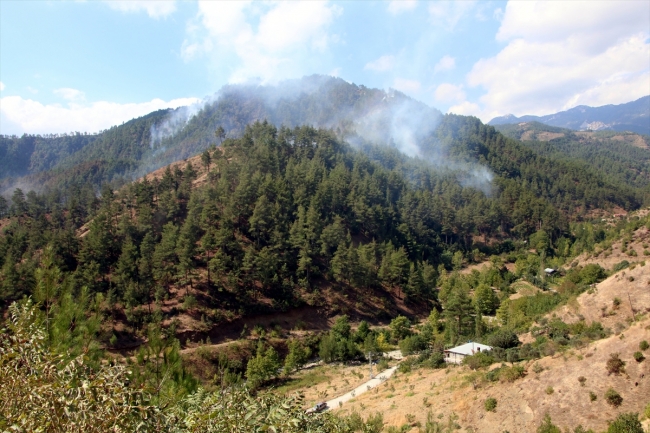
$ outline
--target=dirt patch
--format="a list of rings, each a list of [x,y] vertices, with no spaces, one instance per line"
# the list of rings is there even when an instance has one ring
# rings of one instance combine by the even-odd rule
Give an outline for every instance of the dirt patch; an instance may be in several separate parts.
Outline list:
[[[12,220],[11,218],[3,218],[5,219],[0,219],[0,235],[4,235],[4,229],[11,224]]]
[[[625,142],[633,146],[645,149],[649,148],[647,140],[643,137],[639,135],[635,134],[627,134],[623,135],[616,135],[610,138],[613,140]]]
[[[470,265],[466,267],[461,270],[460,271],[461,274],[470,274],[475,270],[479,272],[480,272],[490,267],[492,263],[488,260],[485,261],[480,263]]]
[[[523,280],[519,280],[512,284],[511,287],[513,289],[517,292],[509,296],[509,299],[512,300],[518,299],[522,297],[533,296],[542,291],[530,283]]]

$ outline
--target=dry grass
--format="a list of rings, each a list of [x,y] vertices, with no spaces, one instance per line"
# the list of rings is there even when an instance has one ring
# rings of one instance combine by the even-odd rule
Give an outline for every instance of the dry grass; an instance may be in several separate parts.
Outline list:
[[[280,392],[297,391],[304,392],[306,407],[312,406],[317,402],[333,398],[346,393],[356,388],[369,380],[369,370],[367,364],[362,364],[354,366],[347,366],[339,364],[332,364],[319,366],[312,369],[304,370],[297,373],[292,376],[292,380],[287,383],[285,387],[277,388]]]
[[[527,376],[512,383],[486,382],[465,367],[452,367],[440,370],[417,370],[407,374],[399,374],[371,392],[362,395],[335,411],[340,414],[349,414],[355,411],[366,416],[373,412],[381,412],[387,424],[397,426],[406,424],[409,413],[422,423],[426,420],[427,412],[431,411],[443,420],[453,413],[459,416],[458,423],[465,429],[487,433],[500,433],[504,430],[522,432],[535,431],[545,413],[549,412],[555,424],[572,429],[579,424],[597,431],[606,429],[608,421],[623,412],[642,412],[650,396],[649,362],[636,363],[631,355],[637,350],[639,341],[648,336],[650,321],[646,319],[624,331],[625,337],[613,336],[593,343],[581,350],[569,351],[526,363]],[[626,363],[626,375],[608,376],[605,365],[612,352],[619,352]],[[613,408],[605,402],[603,395],[610,386],[618,391],[624,399],[621,407]],[[484,408],[484,400],[489,397],[497,398],[496,412],[487,412]],[[534,374],[533,365],[536,361],[544,370]],[[590,402],[589,391],[597,393],[598,401]],[[579,376],[587,377],[585,385],[580,387]],[[548,386],[553,388],[553,394],[545,393]]]

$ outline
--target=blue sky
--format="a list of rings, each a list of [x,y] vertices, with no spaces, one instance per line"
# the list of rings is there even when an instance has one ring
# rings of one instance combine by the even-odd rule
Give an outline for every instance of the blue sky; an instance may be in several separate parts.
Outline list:
[[[334,2],[100,1],[77,2],[0,0],[0,133],[9,134],[81,131],[94,132],[161,108],[185,105],[212,94],[225,84],[253,80],[265,83],[317,73],[333,75],[367,87],[395,88],[445,112],[476,115],[486,122],[498,114],[547,114],[582,104],[594,106],[626,102],[650,94],[650,1],[557,2],[455,1]]]

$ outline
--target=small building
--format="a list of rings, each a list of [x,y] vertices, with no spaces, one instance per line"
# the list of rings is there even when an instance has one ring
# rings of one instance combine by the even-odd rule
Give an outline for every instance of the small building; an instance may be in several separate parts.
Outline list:
[[[546,274],[546,275],[550,276],[556,273],[557,271],[556,269],[550,268],[545,268],[544,271]]]
[[[475,342],[469,342],[467,343],[444,351],[445,356],[444,358],[445,362],[457,364],[460,364],[465,357],[473,355],[477,353],[491,351],[493,347]]]

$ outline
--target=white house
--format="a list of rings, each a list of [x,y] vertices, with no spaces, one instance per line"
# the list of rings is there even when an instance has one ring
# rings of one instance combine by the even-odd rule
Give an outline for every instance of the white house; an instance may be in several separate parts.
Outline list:
[[[482,344],[474,342],[470,342],[444,351],[445,355],[445,362],[451,363],[460,364],[465,357],[473,355],[480,352],[484,352],[492,350],[493,347]]]

